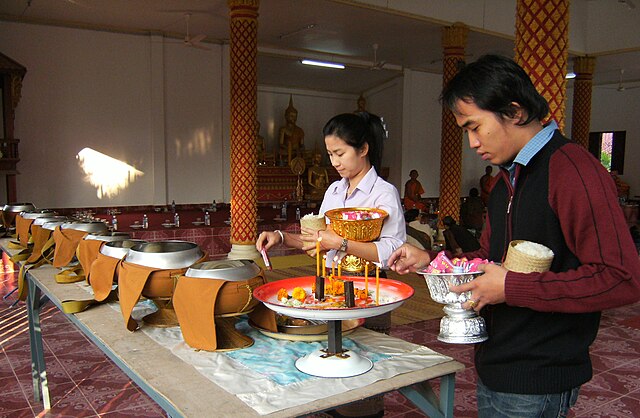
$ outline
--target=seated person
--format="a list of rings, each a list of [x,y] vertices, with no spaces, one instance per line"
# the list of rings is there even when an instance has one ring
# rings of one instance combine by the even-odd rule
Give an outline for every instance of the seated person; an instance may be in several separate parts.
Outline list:
[[[412,209],[405,211],[404,215],[406,224],[407,240],[406,242],[423,249],[427,250],[431,250],[432,246],[432,240],[433,232],[428,224],[422,224],[420,219],[418,221],[419,211],[416,209]],[[430,229],[431,233],[426,232],[423,227]]]
[[[612,170],[610,173],[615,183],[619,198],[625,200],[629,199],[630,190],[630,186],[619,177],[617,170]]]
[[[299,155],[301,150],[304,146],[304,131],[300,127],[296,125],[298,112],[293,106],[292,99],[290,96],[289,106],[285,111],[285,126],[281,127],[279,133],[279,159],[289,165],[292,159]]]
[[[464,227],[457,224],[451,216],[446,216],[442,221],[445,228],[443,232],[446,245],[446,249],[456,256],[461,255],[459,254],[475,251],[480,249],[480,243],[474,235]]]
[[[479,192],[477,188],[470,188],[469,195],[462,204],[460,212],[461,220],[461,225],[468,229],[472,229],[478,232],[482,231],[483,223],[483,218],[485,206],[482,200],[479,196]]]
[[[489,195],[495,183],[496,178],[492,176],[493,167],[489,165],[485,169],[485,174],[481,177],[479,182],[480,184],[480,190],[481,194],[480,196],[485,206],[488,204]]]
[[[405,187],[403,203],[406,210],[413,209],[415,208],[419,210],[423,211],[427,208],[421,201],[422,197],[420,196],[425,192],[420,182],[417,180],[418,174],[417,170],[410,170],[410,179],[405,183]]]

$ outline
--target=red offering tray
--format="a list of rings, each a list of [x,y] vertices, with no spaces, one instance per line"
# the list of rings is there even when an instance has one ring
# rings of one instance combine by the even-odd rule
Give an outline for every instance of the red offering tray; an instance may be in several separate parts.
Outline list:
[[[279,280],[265,284],[255,289],[253,295],[273,311],[293,317],[308,319],[331,320],[342,320],[373,317],[394,310],[400,306],[414,294],[414,288],[400,281],[389,279],[379,279],[380,298],[378,306],[358,306],[351,308],[326,308],[320,309],[311,305],[295,306],[286,305],[277,299],[279,289],[286,289],[290,295],[295,287],[302,287],[308,295],[312,294],[311,290],[315,280],[315,275]],[[337,279],[353,281],[355,287],[359,289],[365,289],[365,277],[340,277]],[[376,278],[368,278],[368,288],[374,302],[376,298]]]
[[[265,284],[255,289],[252,295],[272,310],[278,313],[292,317],[315,320],[326,320],[328,327],[328,345],[326,349],[316,350],[296,360],[295,367],[302,372],[319,377],[336,378],[356,376],[367,372],[373,368],[373,361],[355,352],[343,349],[342,344],[342,332],[341,321],[376,316],[394,310],[414,294],[414,288],[400,281],[388,279],[380,279],[377,286],[375,277],[368,279],[368,289],[373,301],[376,301],[376,287],[380,288],[379,305],[356,306],[351,308],[320,308],[316,305],[311,304],[298,306],[288,306],[278,299],[278,293],[280,289],[285,289],[290,295],[297,286],[304,289],[307,295],[311,295],[312,286],[315,284],[316,276],[307,276],[281,280]],[[355,287],[359,289],[365,289],[365,277],[338,277],[339,280],[349,280],[353,282]]]

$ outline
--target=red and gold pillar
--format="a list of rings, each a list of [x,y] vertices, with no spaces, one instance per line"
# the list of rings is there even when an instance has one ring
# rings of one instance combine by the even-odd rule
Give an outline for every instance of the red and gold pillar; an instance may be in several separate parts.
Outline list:
[[[258,257],[255,245],[257,230],[257,201],[256,192],[257,164],[255,148],[256,133],[255,126],[257,107],[257,36],[259,0],[227,0],[230,11],[230,120],[231,168],[231,251],[227,257],[234,259],[252,259]]]
[[[440,165],[440,184],[439,207],[440,220],[448,215],[457,220],[459,219],[462,161],[462,130],[457,125],[452,111],[443,106],[442,115],[442,131]],[[443,87],[457,74],[460,65],[464,64],[464,55],[468,32],[468,27],[461,23],[455,23],[451,26],[443,28],[442,41],[444,53],[443,62]]]
[[[516,23],[515,61],[528,73],[537,89],[549,103],[550,111],[549,119],[554,119],[558,124],[560,131],[564,131],[565,119],[566,91],[566,79],[568,51],[569,0],[517,0]]]
[[[572,128],[571,137],[577,143],[588,149],[589,139],[591,110],[593,79],[593,75],[595,68],[596,61],[595,57],[578,57],[574,59],[573,71],[576,75],[574,82],[573,107],[572,114]]]

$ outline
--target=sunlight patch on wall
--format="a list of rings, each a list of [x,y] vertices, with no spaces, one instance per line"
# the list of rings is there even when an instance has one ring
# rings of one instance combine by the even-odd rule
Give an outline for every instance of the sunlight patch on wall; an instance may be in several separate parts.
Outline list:
[[[183,141],[180,139],[175,139],[176,155],[178,158],[185,157],[192,157],[198,155],[206,155],[209,149],[212,147],[213,141],[211,134],[213,127],[207,128],[200,128],[196,129],[191,138],[187,141]]]
[[[128,187],[130,183],[134,182],[137,177],[144,175],[144,173],[129,165],[119,160],[89,148],[84,148],[76,156],[80,167],[85,174],[85,181],[89,183],[97,189],[97,197],[100,199],[106,197],[110,198],[115,196],[122,190]]]

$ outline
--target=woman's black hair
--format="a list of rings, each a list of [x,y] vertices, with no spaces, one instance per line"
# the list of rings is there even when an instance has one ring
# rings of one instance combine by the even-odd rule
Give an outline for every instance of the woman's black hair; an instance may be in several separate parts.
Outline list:
[[[386,130],[382,119],[376,115],[366,112],[340,114],[334,117],[327,122],[323,129],[323,136],[335,135],[344,141],[350,146],[359,150],[363,148],[365,143],[369,145],[368,154],[369,161],[379,174],[380,173],[383,147],[383,142],[386,137]]]
[[[526,72],[515,62],[509,58],[497,55],[484,55],[476,61],[465,66],[450,80],[443,90],[440,99],[443,104],[455,112],[457,101],[472,102],[483,110],[490,111],[501,117],[514,117],[518,109],[513,106],[514,102],[520,105],[526,113],[526,120],[518,124],[525,125],[534,120],[543,120],[549,112],[549,105],[545,98],[539,94]]]

